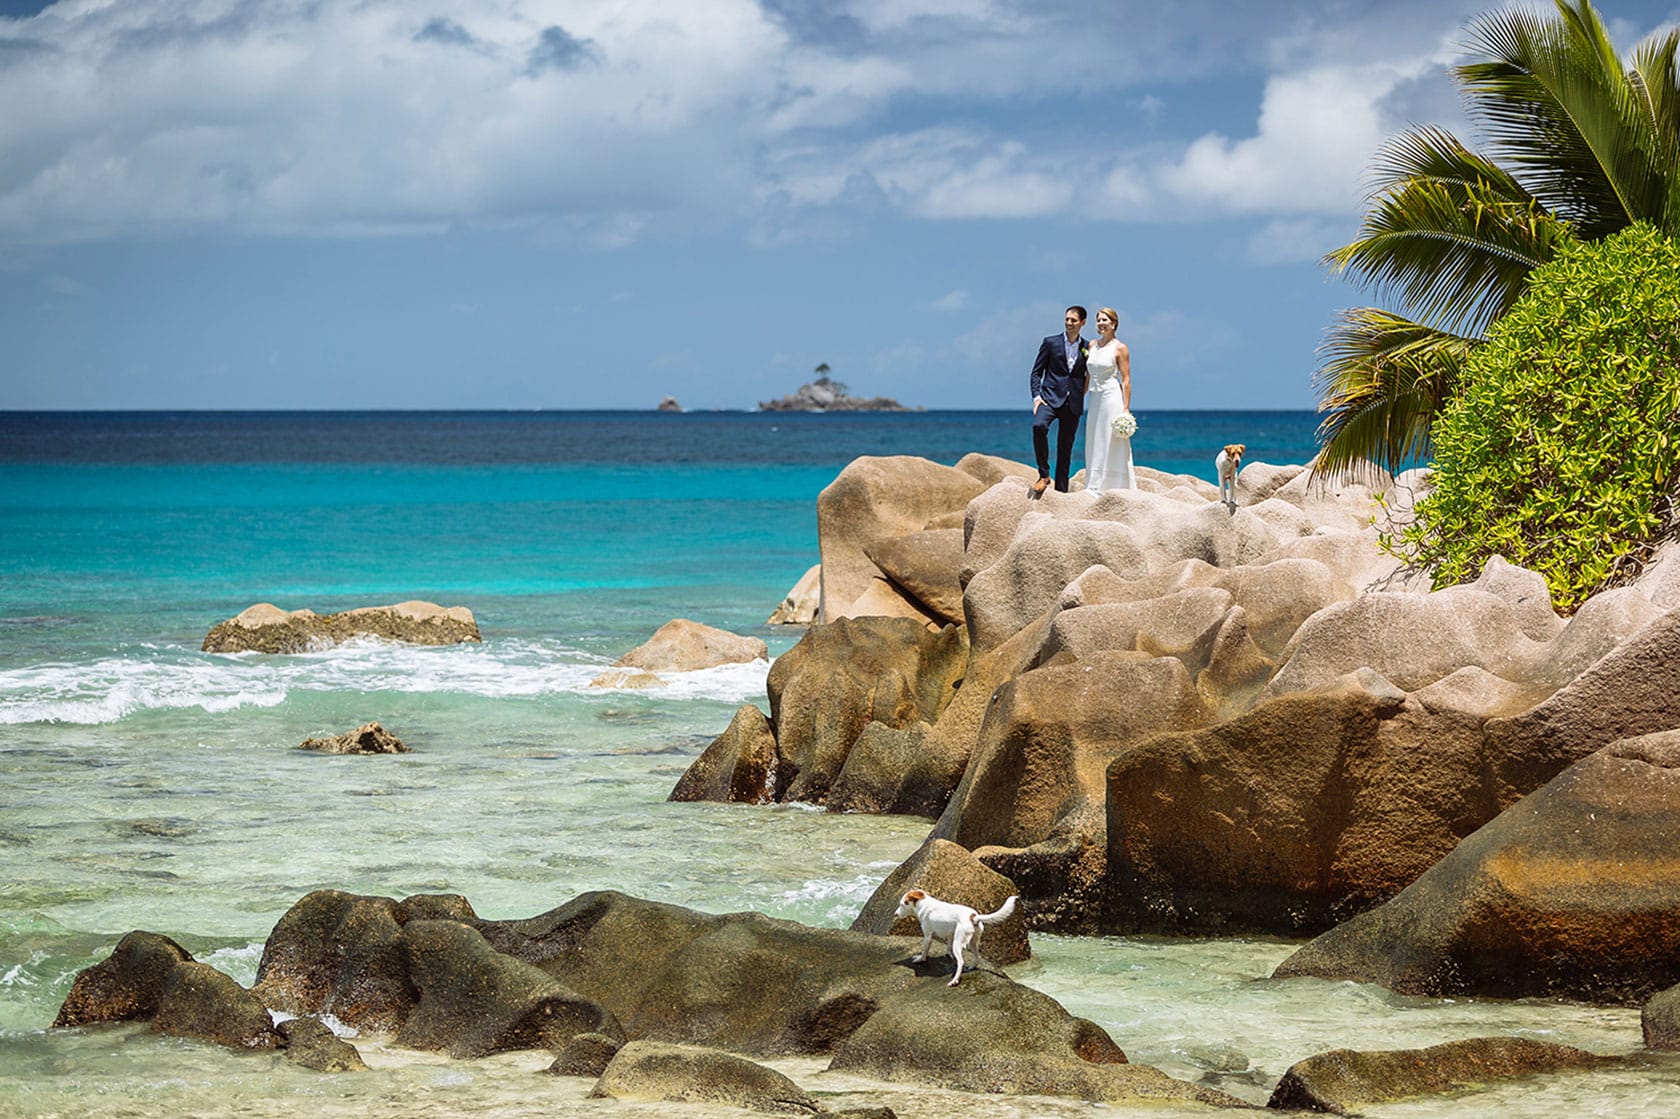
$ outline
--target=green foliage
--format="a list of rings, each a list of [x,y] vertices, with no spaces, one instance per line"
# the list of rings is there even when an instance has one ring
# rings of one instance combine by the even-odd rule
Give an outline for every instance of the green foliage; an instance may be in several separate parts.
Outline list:
[[[1640,222],[1602,241],[1574,243],[1530,274],[1527,290],[1463,363],[1458,393],[1435,419],[1433,489],[1416,505],[1416,522],[1383,540],[1389,549],[1431,568],[1437,588],[1473,579],[1494,554],[1544,575],[1558,609],[1568,612],[1597,590],[1630,580],[1659,541],[1674,531],[1680,472],[1680,244]]]
[[[1430,453],[1434,418],[1454,394],[1463,357],[1523,293],[1531,272],[1578,239],[1597,240],[1642,219],[1671,234],[1680,234],[1680,33],[1672,27],[1652,34],[1623,62],[1590,0],[1556,0],[1552,15],[1514,5],[1483,15],[1468,27],[1470,60],[1452,71],[1485,147],[1478,152],[1438,128],[1416,128],[1400,134],[1379,150],[1373,169],[1372,194],[1355,241],[1328,254],[1326,263],[1398,304],[1394,311],[1363,308],[1344,313],[1329,331],[1316,381],[1322,416],[1317,471],[1358,476],[1371,461],[1392,471],[1414,456]]]

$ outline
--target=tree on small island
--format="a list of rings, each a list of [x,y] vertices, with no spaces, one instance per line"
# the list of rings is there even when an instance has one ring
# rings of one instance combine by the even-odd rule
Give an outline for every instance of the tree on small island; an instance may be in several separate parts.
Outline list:
[[[1554,17],[1519,8],[1490,13],[1470,24],[1468,50],[1476,57],[1453,70],[1471,118],[1487,136],[1486,156],[1436,127],[1411,128],[1383,145],[1374,164],[1375,187],[1356,240],[1326,256],[1325,263],[1398,300],[1400,312],[1368,307],[1344,311],[1320,350],[1326,357],[1316,377],[1323,419],[1315,470],[1333,477],[1359,473],[1373,462],[1392,471],[1431,453],[1434,418],[1458,396],[1464,363],[1528,288],[1531,273],[1580,240],[1598,241],[1643,220],[1670,235],[1680,234],[1680,30],[1656,31],[1635,48],[1626,67],[1589,0],[1557,0]]]
[[[893,399],[886,397],[860,398],[851,396],[847,385],[831,377],[831,366],[823,361],[814,368],[815,380],[805,384],[794,394],[759,404],[760,411],[799,411],[810,412],[863,411],[911,411]]]

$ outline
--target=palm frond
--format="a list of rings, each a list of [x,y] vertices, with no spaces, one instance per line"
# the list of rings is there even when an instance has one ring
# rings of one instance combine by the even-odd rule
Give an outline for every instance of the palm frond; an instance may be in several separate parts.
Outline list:
[[[1320,449],[1313,472],[1337,479],[1366,480],[1377,475],[1376,467],[1393,473],[1431,454],[1430,430],[1435,416],[1456,391],[1464,363],[1476,340],[1441,330],[1380,309],[1367,307],[1344,310],[1319,349],[1323,359],[1314,379],[1322,417],[1317,434]]]
[[[1515,178],[1441,129],[1421,128],[1402,133],[1383,146],[1374,165],[1378,193],[1371,199],[1355,240],[1325,256],[1327,266],[1350,273],[1402,303],[1410,315],[1464,335],[1480,335],[1488,322],[1506,310],[1523,289],[1529,271],[1553,257],[1559,244],[1571,237],[1570,231],[1539,204]]]
[[[1583,237],[1599,238],[1642,218],[1659,222],[1666,205],[1672,164],[1663,167],[1646,100],[1623,67],[1603,25],[1588,0],[1557,0],[1558,16],[1549,19],[1524,8],[1490,13],[1472,24],[1469,49],[1483,58],[1456,68],[1470,114],[1489,135],[1489,149],[1549,209],[1577,226]]]
[[[1675,68],[1680,52],[1680,28],[1654,33],[1635,47],[1627,79],[1638,96],[1656,147],[1656,162],[1667,169],[1667,197],[1663,213],[1655,224],[1671,234],[1680,233],[1680,75]]]

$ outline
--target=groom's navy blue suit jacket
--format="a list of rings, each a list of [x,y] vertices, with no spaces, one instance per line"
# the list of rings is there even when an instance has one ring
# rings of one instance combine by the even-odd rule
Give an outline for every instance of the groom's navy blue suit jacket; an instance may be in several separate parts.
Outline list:
[[[1062,408],[1064,404],[1071,403],[1074,415],[1082,411],[1087,374],[1086,367],[1086,341],[1081,337],[1078,343],[1079,355],[1070,371],[1066,359],[1066,339],[1064,333],[1059,332],[1043,339],[1030,376],[1032,398],[1043,400],[1052,410]]]

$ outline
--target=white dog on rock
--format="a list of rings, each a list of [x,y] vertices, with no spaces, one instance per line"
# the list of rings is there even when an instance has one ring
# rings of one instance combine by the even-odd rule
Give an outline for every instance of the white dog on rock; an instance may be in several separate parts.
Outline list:
[[[1238,443],[1225,445],[1216,457],[1215,462],[1219,491],[1219,500],[1234,512],[1236,508],[1236,483],[1246,445]]]
[[[921,951],[912,958],[912,963],[926,960],[933,941],[937,939],[947,944],[955,963],[955,973],[947,986],[956,986],[963,971],[965,947],[971,947],[978,957],[980,940],[986,924],[1005,919],[1015,911],[1018,896],[1011,895],[996,912],[981,915],[975,908],[933,898],[920,889],[913,889],[902,895],[896,914],[900,918],[913,916],[919,921],[923,934]]]

